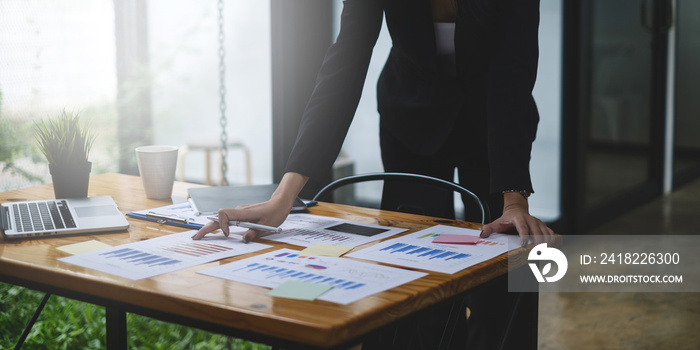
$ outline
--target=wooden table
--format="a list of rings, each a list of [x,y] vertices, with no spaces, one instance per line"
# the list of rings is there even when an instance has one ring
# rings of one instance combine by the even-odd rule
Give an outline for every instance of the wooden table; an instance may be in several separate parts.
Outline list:
[[[126,312],[132,313],[287,348],[344,348],[360,343],[364,337],[394,324],[431,306],[457,296],[508,271],[508,258],[505,254],[452,275],[436,273],[347,305],[342,305],[319,300],[307,301],[269,297],[265,288],[198,274],[196,271],[252,256],[260,253],[252,253],[150,278],[135,281],[57,261],[68,254],[55,248],[65,245],[94,239],[113,246],[184,231],[180,228],[129,218],[130,225],[128,232],[11,242],[3,241],[0,247],[0,281],[101,305],[107,307],[108,343],[109,348],[126,348]],[[478,229],[481,225],[415,215],[325,203],[311,208],[311,214],[330,216],[361,222],[409,229],[408,234],[440,223]],[[123,213],[171,204],[172,200],[160,201],[146,199],[139,177],[119,174],[104,174],[91,177],[88,196],[111,195]],[[0,202],[53,198],[53,187],[49,184],[0,194]],[[176,181],[173,192],[174,200],[184,200],[187,188],[200,186]],[[297,246],[262,240],[266,244],[299,250]],[[524,248],[513,251],[524,264],[527,258]]]

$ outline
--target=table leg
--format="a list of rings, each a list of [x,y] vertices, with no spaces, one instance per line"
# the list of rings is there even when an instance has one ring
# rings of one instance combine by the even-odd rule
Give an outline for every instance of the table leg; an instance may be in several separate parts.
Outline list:
[[[30,332],[33,326],[38,318],[51,295],[50,293],[46,293],[36,310],[32,317],[29,321],[24,330],[24,331],[17,342],[14,349],[17,350],[21,348]]]
[[[118,350],[127,349],[127,331],[126,312],[116,307],[106,307],[106,320],[107,342],[107,349],[112,350]]]

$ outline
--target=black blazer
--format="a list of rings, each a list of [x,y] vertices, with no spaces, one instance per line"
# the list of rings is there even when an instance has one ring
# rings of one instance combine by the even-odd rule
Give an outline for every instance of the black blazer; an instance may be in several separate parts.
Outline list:
[[[385,16],[393,45],[378,83],[377,96],[382,128],[389,131],[415,152],[425,155],[433,154],[445,141],[458,118],[469,118],[475,130],[465,130],[465,138],[475,134],[486,135],[492,192],[507,190],[532,190],[529,169],[530,154],[539,118],[532,94],[537,72],[538,50],[539,0],[459,0],[455,34],[456,74],[451,77],[439,73],[438,68],[430,0],[346,0],[342,11],[340,32],[335,43],[329,48],[317,78],[316,86],[304,113],[296,142],[285,170],[301,173],[317,180],[328,173],[341,148],[359,101],[371,55]]]

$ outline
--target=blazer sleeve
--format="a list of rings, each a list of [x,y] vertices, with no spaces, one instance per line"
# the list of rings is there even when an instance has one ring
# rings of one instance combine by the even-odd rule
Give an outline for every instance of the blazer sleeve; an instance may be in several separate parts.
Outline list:
[[[524,190],[533,191],[529,169],[530,155],[537,128],[539,117],[532,93],[537,75],[538,55],[539,0],[501,0],[498,4],[500,34],[501,40],[496,40],[501,43],[495,47],[487,78],[488,98],[487,96],[489,162],[491,170],[491,192],[497,192],[508,190]]]
[[[321,179],[330,172],[333,163],[338,155],[353,118],[360,99],[373,49],[381,29],[383,18],[382,0],[346,0],[342,11],[340,30],[335,43],[329,47],[317,77],[316,84],[302,117],[297,137],[284,172],[295,172],[308,176],[313,180]]]

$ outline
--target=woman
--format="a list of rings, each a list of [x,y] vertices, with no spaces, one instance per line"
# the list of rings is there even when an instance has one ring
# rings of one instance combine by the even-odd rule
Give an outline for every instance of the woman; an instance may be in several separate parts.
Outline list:
[[[392,40],[392,48],[378,83],[377,91],[382,159],[385,170],[426,174],[451,181],[456,167],[460,184],[488,200],[492,215],[501,217],[483,227],[482,238],[494,232],[517,231],[524,243],[531,239],[534,243],[549,242],[554,234],[544,223],[529,214],[527,198],[533,191],[529,171],[530,153],[539,118],[532,94],[537,71],[539,10],[539,0],[345,0],[341,19],[341,28],[335,43],[328,50],[317,78],[316,86],[304,113],[297,139],[278,189],[267,202],[219,211],[219,220],[241,220],[276,226],[284,221],[296,197],[308,181],[325,178],[337,156],[357,107],[374,46],[385,17]],[[432,210],[425,215],[453,216],[450,196],[428,192],[418,200]],[[406,200],[399,185],[385,185],[382,207],[393,208]],[[213,221],[197,232],[195,240],[219,228]],[[263,233],[250,230],[242,236],[246,242],[256,239]],[[228,235],[228,226],[220,227]]]

